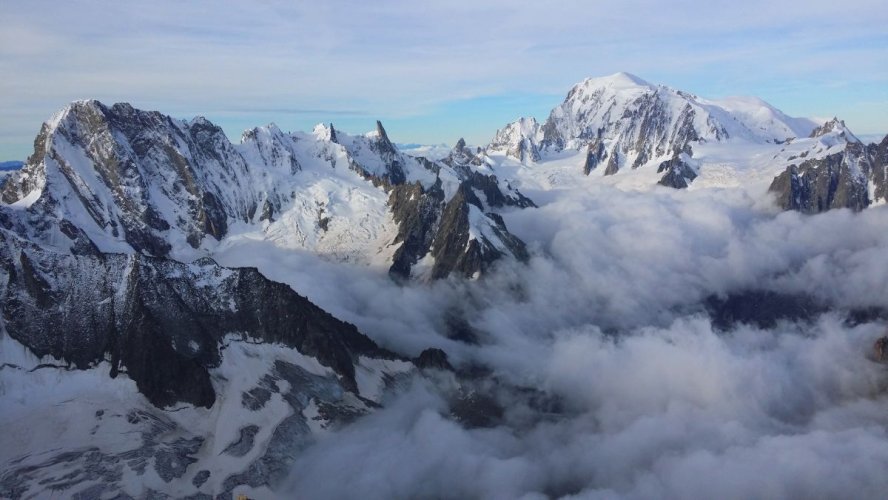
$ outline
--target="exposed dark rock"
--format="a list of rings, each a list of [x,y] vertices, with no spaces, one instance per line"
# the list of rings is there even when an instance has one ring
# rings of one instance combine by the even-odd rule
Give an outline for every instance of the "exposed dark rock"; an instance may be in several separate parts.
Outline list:
[[[533,201],[526,197],[518,191],[510,191],[508,195],[502,192],[497,176],[491,175],[486,175],[476,171],[472,171],[466,175],[465,180],[471,187],[483,193],[488,207],[499,208],[507,206],[513,206],[522,208],[535,207]]]
[[[205,466],[214,464],[217,459],[205,456],[204,439],[179,426],[169,413],[149,407],[139,407],[120,413],[113,411],[103,418],[118,420],[106,423],[105,432],[121,432],[109,450],[93,447],[68,450],[50,449],[38,456],[24,455],[9,462],[0,475],[0,495],[4,498],[28,498],[46,491],[73,498],[131,498],[121,492],[125,480],[129,490],[135,485],[130,481],[154,473],[164,482],[190,478],[191,484],[200,489],[205,487],[211,473]],[[261,430],[272,433],[269,442],[243,470],[222,478],[222,491],[213,491],[217,498],[233,498],[232,491],[239,486],[279,488],[292,469],[293,460],[314,440],[305,412],[310,403],[316,404],[320,416],[315,417],[326,428],[334,429],[366,413],[369,407],[348,394],[337,377],[315,375],[298,366],[278,359],[261,379],[261,385],[270,388],[293,410],[282,422],[249,424],[240,429],[240,436],[224,453],[246,458],[256,451],[255,440],[260,425],[269,425]],[[175,498],[147,488],[136,498]],[[203,491],[184,498],[214,498]]]
[[[522,161],[538,161],[541,159],[539,147],[536,142],[541,131],[539,123],[532,117],[530,118],[522,118],[514,122],[507,125],[502,129],[498,130],[492,142],[488,145],[488,149],[493,150],[504,151],[507,155]]]
[[[222,189],[247,173],[246,163],[230,143],[222,130],[204,119],[197,119],[182,125],[159,113],[137,110],[125,103],[108,107],[96,101],[80,101],[72,104],[64,111],[56,128],[45,126],[35,142],[35,151],[22,171],[4,186],[2,197],[6,204],[18,201],[34,189],[40,181],[46,184],[39,201],[27,209],[34,219],[61,225],[69,215],[53,210],[61,198],[71,195],[81,203],[85,212],[114,239],[126,241],[135,251],[154,256],[165,256],[171,251],[165,235],[172,227],[182,232],[190,245],[197,247],[205,234],[219,239],[227,233],[228,219],[246,220],[250,200],[234,200]],[[81,161],[67,153],[69,147],[81,150],[96,177],[87,175],[72,163]],[[179,212],[170,219],[158,209],[158,196],[166,197],[179,207]],[[244,190],[241,196],[251,197],[251,190]]]
[[[447,202],[442,212],[437,232],[430,251],[435,260],[431,274],[433,279],[443,278],[454,272],[467,277],[474,277],[484,272],[494,261],[503,256],[503,251],[482,234],[470,240],[470,223],[469,219],[473,205],[479,212],[482,207],[481,201],[475,195],[468,183],[464,182],[460,186],[453,198]],[[512,255],[521,260],[526,260],[527,254],[524,243],[519,239],[508,232],[501,217],[491,214],[485,216],[494,223],[488,226]]]
[[[237,457],[241,457],[247,454],[253,448],[255,436],[259,432],[260,428],[254,424],[240,428],[238,438],[228,445],[222,452]]]
[[[72,471],[62,477],[43,478],[42,483],[46,491],[63,491],[70,490],[83,483],[89,483],[112,484],[122,479],[122,467],[115,461],[108,461],[100,451],[91,447],[87,447],[59,453],[35,465],[20,467],[12,466],[0,473],[0,498],[23,498],[24,494],[28,492],[28,486],[40,475],[42,470],[53,467],[69,467]],[[104,488],[95,489],[94,485],[91,489],[86,489],[68,493],[73,496],[78,495],[82,498],[95,498],[94,493],[103,492]]]
[[[385,130],[380,121],[376,121],[376,137],[371,140],[369,146],[378,156],[384,164],[384,170],[380,172],[370,172],[361,165],[353,161],[350,164],[350,168],[356,171],[379,187],[383,187],[387,190],[406,182],[405,159],[403,155],[389,139]]]
[[[315,358],[341,375],[345,388],[357,392],[353,363],[358,355],[393,357],[360,333],[353,325],[339,321],[285,285],[268,280],[253,268],[225,269],[205,258],[190,265],[162,259],[133,255],[75,256],[55,253],[22,241],[5,231],[0,231],[0,282],[5,285],[1,309],[7,332],[39,356],[50,355],[83,369],[110,358],[112,377],[122,368],[154,405],[167,406],[180,401],[210,407],[215,397],[207,369],[220,363],[219,342],[231,332],[261,341],[287,345]]]
[[[34,141],[34,152],[28,159],[20,172],[28,175],[12,175],[7,178],[0,191],[0,199],[3,203],[10,204],[22,199],[38,187],[38,182],[40,178],[38,174],[39,166],[47,151],[47,141],[49,137],[50,128],[47,124],[43,124],[40,131]]]
[[[695,126],[696,110],[691,104],[696,97],[681,92],[636,81],[640,94],[630,102],[620,106],[615,101],[614,92],[606,87],[587,87],[585,83],[580,83],[572,88],[561,105],[555,108],[542,126],[543,138],[539,146],[543,150],[561,150],[570,143],[586,147],[586,159],[584,163],[584,173],[588,174],[607,159],[606,175],[614,175],[621,168],[619,156],[625,161],[632,159],[631,168],[637,168],[656,158],[661,157],[675,150],[682,150],[690,143],[700,140],[701,133]],[[728,137],[727,130],[720,124],[711,121],[706,132],[718,139]],[[686,103],[680,108],[676,108],[675,103],[680,99]],[[604,138],[608,139],[607,150],[604,145]],[[602,119],[588,119],[594,116]]]
[[[443,206],[444,193],[439,182],[427,191],[424,187],[419,182],[411,184],[404,184],[393,188],[390,194],[389,203],[394,220],[399,226],[399,232],[392,244],[403,243],[394,253],[392,265],[389,270],[390,275],[400,278],[409,278],[412,266],[429,251],[433,240]]]
[[[605,170],[604,175],[613,175],[617,173],[620,168],[619,158],[619,154],[616,150],[610,155],[607,166]]]
[[[795,321],[812,319],[819,314],[825,311],[825,306],[808,296],[783,294],[771,291],[755,290],[734,293],[725,297],[711,296],[706,300],[705,305],[715,327],[721,329],[729,329],[734,325],[742,323],[754,325],[761,328],[772,328],[781,320]]]
[[[822,159],[810,159],[798,165],[791,165],[772,182],[769,191],[776,194],[778,206],[785,210],[796,210],[805,213],[816,213],[835,208],[849,208],[856,211],[866,208],[870,202],[866,175],[870,172],[869,161],[865,156],[863,146],[859,143],[849,143],[845,151],[827,156]]]
[[[697,176],[695,169],[691,166],[684,154],[676,154],[669,160],[662,162],[658,167],[658,173],[665,172],[658,183],[660,185],[680,189],[687,188],[690,182],[694,180]]]
[[[841,152],[791,165],[773,180],[769,190],[776,195],[778,206],[785,210],[796,210],[806,213],[816,213],[835,208],[846,208],[859,211],[878,201],[888,199],[888,135],[879,143],[865,146],[846,129],[842,121],[834,119],[812,132],[812,138],[828,135],[846,143]],[[808,156],[806,151],[799,156],[803,158]]]
[[[470,276],[481,270],[481,261],[480,250],[475,239],[475,246],[469,246],[469,203],[473,202],[480,206],[480,202],[466,184],[462,184],[455,195],[445,206],[442,212],[440,224],[432,246],[432,255],[435,261],[431,276],[436,279],[447,277],[453,270],[462,271],[463,275]]]
[[[595,138],[587,147],[587,152],[584,164],[584,174],[588,175],[603,161],[607,159],[608,155],[603,142],[600,138]]]
[[[242,393],[241,403],[243,407],[253,411],[261,409],[270,400],[272,393],[278,392],[278,388],[270,378],[267,376],[262,378],[260,385]]]
[[[886,135],[880,143],[867,146],[867,152],[871,160],[871,166],[870,179],[874,187],[873,194],[873,201],[882,200],[888,200],[888,135]]]
[[[461,314],[455,312],[445,315],[446,336],[450,339],[470,344],[476,344],[479,342],[480,334]]]
[[[453,371],[453,366],[449,363],[447,354],[443,350],[436,348],[430,348],[422,351],[418,357],[413,360],[413,362],[419,369],[435,369],[449,371]]]
[[[432,271],[432,279],[444,278],[454,271],[469,277],[485,270],[490,263],[503,256],[503,252],[486,239],[469,241],[469,204],[481,211],[484,205],[472,188],[480,189],[490,206],[532,206],[532,201],[517,192],[515,196],[505,196],[499,188],[495,177],[481,174],[472,174],[462,183],[453,197],[445,203],[440,181],[427,190],[419,183],[396,186],[391,190],[389,202],[395,222],[399,224],[399,232],[392,244],[402,244],[395,252],[389,272],[394,278],[403,279],[409,278],[412,267],[430,251],[435,260]],[[508,231],[501,217],[493,213],[482,214],[486,222],[512,255],[521,260],[526,260],[527,254],[524,243]]]
[[[200,488],[209,478],[211,474],[209,470],[201,470],[194,476],[192,480],[192,484],[196,487]]]
[[[813,130],[809,136],[810,138],[814,138],[823,136],[833,131],[846,129],[844,121],[834,117],[833,119],[826,122],[822,125],[817,127]]]
[[[311,401],[326,401],[324,414],[332,423],[346,421],[338,419],[338,414],[349,416],[359,415],[364,412],[360,409],[331,404],[342,399],[343,390],[337,381],[311,374],[298,366],[279,360],[274,363],[272,379],[286,381],[289,388],[281,397],[293,408],[294,414],[287,417],[276,427],[263,454],[249,465],[243,472],[229,476],[223,482],[223,490],[229,493],[238,486],[245,485],[256,487],[265,486],[278,487],[290,472],[292,463],[301,451],[313,442],[312,433],[302,413]]]

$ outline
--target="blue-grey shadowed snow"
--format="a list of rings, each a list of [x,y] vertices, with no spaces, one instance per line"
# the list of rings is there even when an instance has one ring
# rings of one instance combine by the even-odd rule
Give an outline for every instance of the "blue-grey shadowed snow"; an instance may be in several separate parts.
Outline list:
[[[0,162],[0,171],[13,171],[22,168],[24,163],[21,161],[12,160],[14,161],[4,161]]]

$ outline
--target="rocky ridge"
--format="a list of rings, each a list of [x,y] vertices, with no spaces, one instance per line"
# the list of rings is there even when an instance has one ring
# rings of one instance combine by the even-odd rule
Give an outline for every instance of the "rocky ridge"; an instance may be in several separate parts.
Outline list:
[[[834,118],[816,129],[809,138],[801,141],[806,149],[787,159],[788,165],[771,183],[769,190],[776,198],[778,206],[785,210],[795,210],[805,213],[816,213],[837,208],[847,208],[857,212],[871,205],[888,199],[888,181],[885,176],[888,165],[888,135],[878,144],[865,145],[848,130],[843,121]]]
[[[586,79],[571,88],[563,102],[552,110],[545,122],[541,124],[532,119],[522,119],[506,126],[486,148],[488,152],[504,154],[523,162],[533,162],[564,150],[586,151],[583,171],[588,175],[597,170],[604,175],[613,175],[626,168],[634,169],[652,163],[665,172],[660,184],[676,187],[684,187],[678,178],[693,179],[687,175],[676,176],[672,169],[659,167],[683,151],[691,156],[693,143],[739,140],[776,143],[793,137],[806,136],[815,126],[810,120],[791,118],[764,102],[753,98],[735,98],[716,101],[703,99],[692,94],[661,85],[654,85],[626,72],[604,77]],[[689,173],[691,169],[683,168],[683,174]]]
[[[387,241],[390,192],[402,185],[419,183],[426,192],[439,186],[444,202],[451,200],[463,182],[475,184],[491,198],[494,209],[505,206],[501,200],[524,197],[476,170],[484,165],[462,163],[463,153],[438,162],[406,156],[394,146],[380,122],[374,132],[354,137],[320,125],[311,133],[283,133],[274,125],[247,130],[238,146],[230,143],[220,128],[203,118],[186,121],[175,120],[157,112],[140,111],[122,103],[108,107],[96,101],[78,101],[67,107],[46,123],[35,141],[35,151],[21,171],[13,174],[0,193],[5,207],[0,208],[0,225],[31,240],[77,254],[101,252],[131,253],[188,260],[207,254],[231,233],[231,227],[251,227],[287,238],[286,246],[298,245],[322,253],[325,246],[337,245],[331,253],[351,258],[371,251],[385,253],[405,240],[404,234]],[[353,206],[356,194],[372,206],[370,215],[356,220],[366,208]],[[488,226],[498,224],[486,215],[477,221]],[[510,248],[498,247],[498,256],[512,254]],[[389,263],[397,273],[406,261]],[[529,206],[525,201],[510,206]]]

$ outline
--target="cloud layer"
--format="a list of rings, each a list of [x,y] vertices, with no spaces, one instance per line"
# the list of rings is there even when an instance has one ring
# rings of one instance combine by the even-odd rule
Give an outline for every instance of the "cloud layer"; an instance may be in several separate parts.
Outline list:
[[[711,190],[630,192],[598,185],[583,189],[530,193],[542,207],[507,214],[507,225],[533,248],[534,256],[528,266],[505,264],[481,282],[396,285],[375,270],[319,262],[309,255],[269,255],[266,261],[250,261],[389,347],[413,356],[429,344],[445,348],[457,365],[482,364],[493,375],[474,389],[492,394],[507,410],[501,426],[467,430],[447,417],[452,381],[418,379],[392,396],[385,408],[341,431],[319,439],[294,465],[290,487],[297,496],[346,498],[358,491],[367,498],[543,498],[547,497],[614,498],[881,498],[888,485],[888,368],[871,360],[872,342],[886,331],[882,319],[853,326],[845,321],[845,309],[888,305],[888,207],[875,207],[857,214],[842,209],[814,216],[775,212],[769,204],[740,190]],[[769,329],[737,324],[727,332],[714,329],[700,304],[706,297],[754,289],[809,295],[831,309],[806,321],[784,321]],[[466,318],[482,339],[478,346],[446,339],[447,319],[455,314]],[[532,401],[542,393],[552,404],[545,406]]]

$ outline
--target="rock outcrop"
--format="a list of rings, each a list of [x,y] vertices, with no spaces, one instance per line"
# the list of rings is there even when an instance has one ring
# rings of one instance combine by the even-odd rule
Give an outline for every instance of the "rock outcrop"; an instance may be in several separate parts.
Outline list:
[[[775,195],[778,206],[785,210],[795,210],[805,213],[817,213],[836,208],[848,208],[855,211],[861,211],[876,201],[886,199],[888,188],[886,181],[886,169],[888,165],[888,136],[879,144],[864,145],[846,129],[842,121],[834,119],[817,129],[812,137],[818,140],[817,144],[821,146],[817,151],[824,150],[823,155],[805,154],[806,159],[799,163],[792,163],[772,181],[769,190]]]
[[[282,220],[294,243],[313,251],[329,240],[333,255],[345,254],[345,260],[364,253],[366,245],[404,244],[395,253],[391,266],[399,276],[408,276],[410,267],[429,252],[431,238],[418,233],[433,234],[443,203],[455,194],[460,184],[467,181],[483,195],[488,211],[510,206],[533,206],[528,199],[484,170],[486,163],[461,143],[442,162],[406,156],[395,147],[380,121],[369,134],[352,136],[320,124],[312,134],[283,132],[273,124],[245,131],[238,146],[230,143],[220,128],[202,117],[182,122],[156,112],[138,110],[127,104],[104,105],[97,101],[75,101],[45,123],[35,142],[35,151],[21,171],[12,173],[0,192],[3,203],[18,208],[0,213],[0,226],[38,244],[81,255],[111,252],[190,260],[210,252],[235,224],[280,235],[284,229],[273,225]],[[394,221],[401,229],[395,241],[375,241],[392,224],[384,212],[388,198]],[[421,185],[421,199],[412,204],[399,202],[408,185]],[[368,211],[364,200],[372,200],[380,210]],[[419,217],[404,215],[415,208],[423,212]],[[497,224],[485,216],[484,224]]]
[[[336,319],[287,286],[264,278],[255,268],[226,269],[207,259],[188,264],[135,254],[70,255],[47,250],[3,230],[0,234],[0,310],[7,333],[39,356],[49,355],[82,370],[108,359],[112,378],[123,370],[154,405],[167,406],[180,402],[210,407],[215,397],[208,370],[221,361],[220,346],[227,335],[292,347],[336,371],[346,389],[356,392],[355,364],[359,356],[395,358],[349,324]]]
[[[762,101],[752,98],[734,98],[721,101],[705,100],[686,92],[659,85],[654,85],[626,72],[604,77],[587,79],[572,87],[563,102],[553,109],[542,125],[531,119],[523,119],[513,123],[501,130],[487,148],[488,152],[500,152],[524,161],[538,161],[543,156],[565,150],[586,151],[583,172],[588,175],[604,164],[603,175],[613,175],[625,168],[637,168],[650,163],[668,161],[675,151],[683,151],[692,143],[718,141],[737,138],[756,142],[781,142],[793,137],[807,136],[814,127],[813,121],[789,117]]]
[[[664,173],[657,184],[678,189],[685,189],[697,177],[697,173],[690,156],[686,153],[677,153],[669,160],[662,162],[658,167],[657,173]]]

